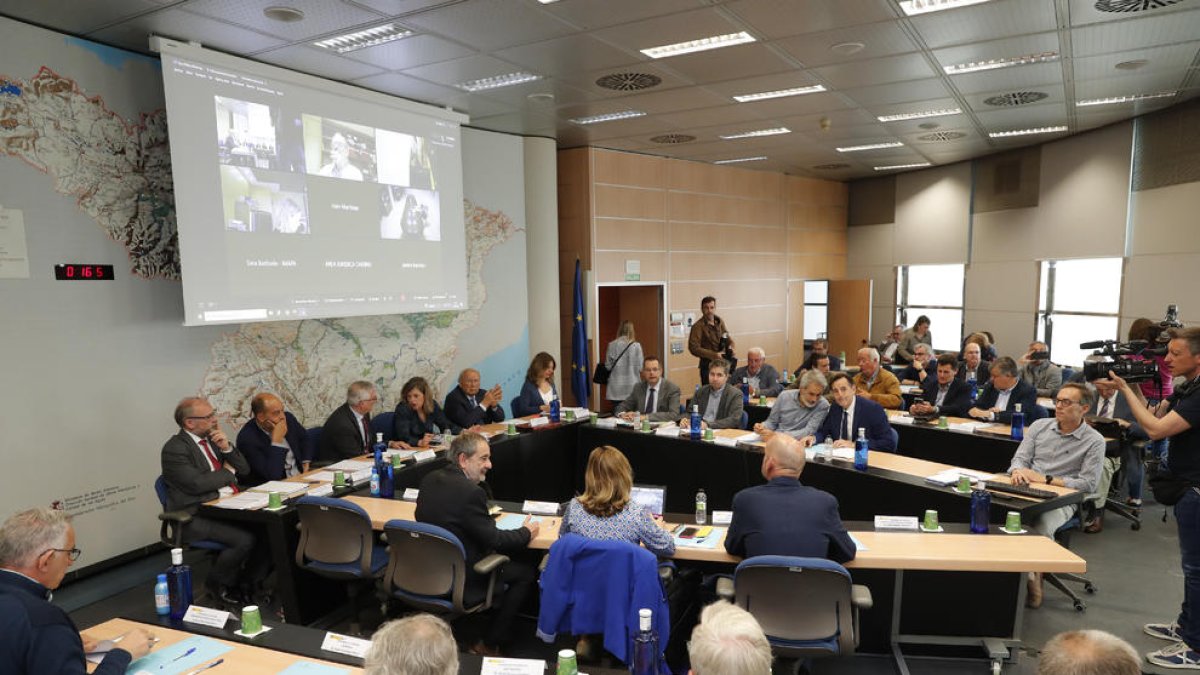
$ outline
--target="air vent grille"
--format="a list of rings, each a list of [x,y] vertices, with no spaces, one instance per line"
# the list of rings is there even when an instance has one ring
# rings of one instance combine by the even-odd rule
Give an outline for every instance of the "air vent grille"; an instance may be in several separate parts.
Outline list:
[[[660,144],[680,144],[690,142],[696,140],[696,137],[692,135],[671,133],[656,136],[649,139],[652,142]]]
[[[818,170],[836,170],[850,168],[850,165],[846,163],[828,163],[830,164],[825,164],[813,166],[812,168]]]
[[[1004,107],[1010,107],[1031,104],[1048,98],[1048,94],[1043,92],[1029,91],[1020,91],[1016,92],[1010,92],[989,97],[983,101],[989,106]]]
[[[966,137],[967,133],[954,131],[941,131],[919,136],[917,140],[928,142],[946,142],[960,139]]]
[[[1145,12],[1163,8],[1177,4],[1183,0],[1096,0],[1094,6],[1096,10],[1109,13],[1122,13]]]
[[[617,91],[638,91],[652,88],[661,84],[661,78],[653,74],[630,72],[614,73],[600,77],[595,82],[599,87]]]

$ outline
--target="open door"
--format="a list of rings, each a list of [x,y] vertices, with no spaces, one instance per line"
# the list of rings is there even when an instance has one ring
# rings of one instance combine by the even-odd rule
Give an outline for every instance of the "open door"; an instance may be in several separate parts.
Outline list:
[[[644,355],[656,355],[665,362],[666,336],[666,317],[663,285],[659,284],[598,285],[597,320],[594,363],[598,364],[604,361],[608,344],[615,338],[622,321],[629,320],[634,323],[636,340],[641,344]],[[599,409],[607,411],[614,407],[607,400],[606,386],[593,385],[593,399],[600,402]]]
[[[829,353],[836,355],[844,351],[850,366],[854,364],[857,350],[870,343],[872,296],[872,280],[830,280],[828,288],[828,331]]]

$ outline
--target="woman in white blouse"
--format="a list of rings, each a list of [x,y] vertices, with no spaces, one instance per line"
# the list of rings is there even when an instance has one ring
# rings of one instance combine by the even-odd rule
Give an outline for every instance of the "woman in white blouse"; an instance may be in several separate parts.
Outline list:
[[[607,345],[605,364],[611,372],[606,391],[606,397],[610,403],[610,408],[627,398],[639,380],[643,362],[643,351],[641,345],[636,340],[633,321],[625,320],[621,322],[617,337]]]

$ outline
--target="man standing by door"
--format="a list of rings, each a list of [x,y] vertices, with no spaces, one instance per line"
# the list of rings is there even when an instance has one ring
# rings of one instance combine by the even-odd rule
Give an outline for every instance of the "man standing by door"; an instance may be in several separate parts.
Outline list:
[[[736,367],[736,360],[733,356],[734,343],[723,320],[715,314],[716,300],[713,296],[705,296],[701,302],[702,317],[693,324],[689,337],[688,351],[699,359],[700,382],[703,386],[708,384],[709,365],[713,360],[724,359],[729,362],[731,370]]]

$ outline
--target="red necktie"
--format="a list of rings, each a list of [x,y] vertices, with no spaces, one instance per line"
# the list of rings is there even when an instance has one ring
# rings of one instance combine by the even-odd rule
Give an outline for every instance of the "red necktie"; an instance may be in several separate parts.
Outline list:
[[[207,439],[201,439],[199,444],[210,462],[213,471],[221,470],[223,465],[213,452],[208,443]],[[229,486],[235,494],[240,491],[235,482]]]
[[[362,422],[364,442],[364,449],[367,453],[371,452],[371,438],[369,426],[369,414],[365,414],[362,418]]]

